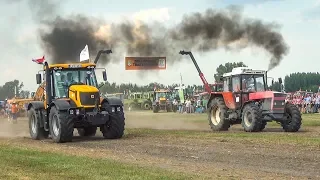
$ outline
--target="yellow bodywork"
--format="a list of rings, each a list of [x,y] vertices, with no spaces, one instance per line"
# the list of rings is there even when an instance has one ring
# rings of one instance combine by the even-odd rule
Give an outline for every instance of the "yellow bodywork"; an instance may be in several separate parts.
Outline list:
[[[74,85],[70,87],[69,96],[70,100],[71,99],[74,103],[75,101],[76,107],[81,107],[88,108],[93,107],[96,105],[89,106],[85,106],[81,104],[80,99],[80,94],[75,92],[88,92],[95,93],[100,91],[95,87],[94,86],[82,85]],[[100,103],[102,100],[102,98],[100,98]],[[95,96],[94,98],[96,98]]]
[[[69,92],[69,98],[61,98],[59,99],[64,99],[67,101],[72,101],[75,103],[76,107],[90,108],[95,107],[95,105],[85,106],[81,104],[80,96],[80,92],[85,92],[96,93],[100,91],[96,88],[97,87],[86,85],[74,85],[70,87],[68,94]],[[71,63],[69,64],[55,64],[49,65],[49,68],[52,69],[58,68],[59,69],[69,69],[76,68],[85,69],[90,66],[92,67],[96,67],[96,64],[92,63]],[[45,87],[46,82],[44,80],[39,86],[33,98],[33,100],[38,101],[43,101],[45,109],[47,104],[46,100]],[[100,99],[100,103],[102,102],[103,98],[99,97]],[[44,70],[46,69],[44,65]],[[95,99],[98,97],[94,97]]]
[[[70,68],[70,66],[77,66],[77,68],[88,68],[86,67],[91,66],[96,67],[96,64],[92,63],[72,63],[68,64],[55,64],[49,65],[50,70],[52,68]]]

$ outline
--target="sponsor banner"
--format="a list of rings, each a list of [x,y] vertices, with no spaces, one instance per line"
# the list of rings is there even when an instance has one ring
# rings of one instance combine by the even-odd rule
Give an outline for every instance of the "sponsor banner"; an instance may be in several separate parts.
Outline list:
[[[165,70],[166,68],[166,57],[125,57],[125,70]]]

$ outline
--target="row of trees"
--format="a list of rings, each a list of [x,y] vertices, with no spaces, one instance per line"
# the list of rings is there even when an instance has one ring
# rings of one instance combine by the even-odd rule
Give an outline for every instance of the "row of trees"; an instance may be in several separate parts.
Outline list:
[[[7,82],[2,86],[0,86],[0,100],[3,100],[7,98],[9,99],[15,97],[15,96],[17,97],[28,98],[30,96],[30,92],[28,91],[23,90],[24,85],[23,84],[22,82],[19,82],[19,80],[14,80],[12,81]]]
[[[287,92],[292,92],[300,90],[306,90],[310,91],[317,92],[320,84],[320,73],[293,73],[286,76],[284,80],[285,90]],[[180,85],[177,84],[166,85],[157,83],[150,83],[147,85],[139,85],[131,83],[127,84],[123,83],[122,84],[112,83],[106,82],[105,84],[101,83],[100,85],[101,87],[100,89],[102,93],[117,93],[121,92],[122,93],[126,91],[137,92],[152,91],[155,87],[160,88],[174,88]],[[28,98],[31,92],[23,90],[24,84],[18,80],[14,80],[7,82],[2,86],[0,86],[0,100],[7,98],[11,98],[15,96],[24,98]],[[228,63],[222,64],[216,68],[215,81],[220,83],[220,76],[227,72],[231,72],[233,68],[238,67],[248,67],[242,62],[237,63]],[[279,82],[275,80],[274,84],[270,87],[272,90],[279,91],[281,90],[281,86]],[[203,90],[203,85],[187,85],[187,88],[190,89]]]

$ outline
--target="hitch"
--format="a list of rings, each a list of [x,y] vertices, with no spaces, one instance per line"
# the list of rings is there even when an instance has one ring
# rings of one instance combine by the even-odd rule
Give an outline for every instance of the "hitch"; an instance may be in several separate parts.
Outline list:
[[[97,55],[94,61],[94,62],[96,65],[98,61],[102,53],[103,54],[108,54],[112,53],[112,50],[100,50]]]

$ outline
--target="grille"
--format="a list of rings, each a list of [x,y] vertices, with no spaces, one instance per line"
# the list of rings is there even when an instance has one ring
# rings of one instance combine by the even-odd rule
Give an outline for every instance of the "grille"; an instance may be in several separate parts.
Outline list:
[[[285,104],[285,101],[283,100],[275,100],[273,106],[273,108],[284,108]]]
[[[162,104],[166,104],[166,100],[160,100],[159,103]]]
[[[97,97],[98,99],[99,97],[99,92],[80,92],[80,101],[82,105],[91,106],[95,105]]]

